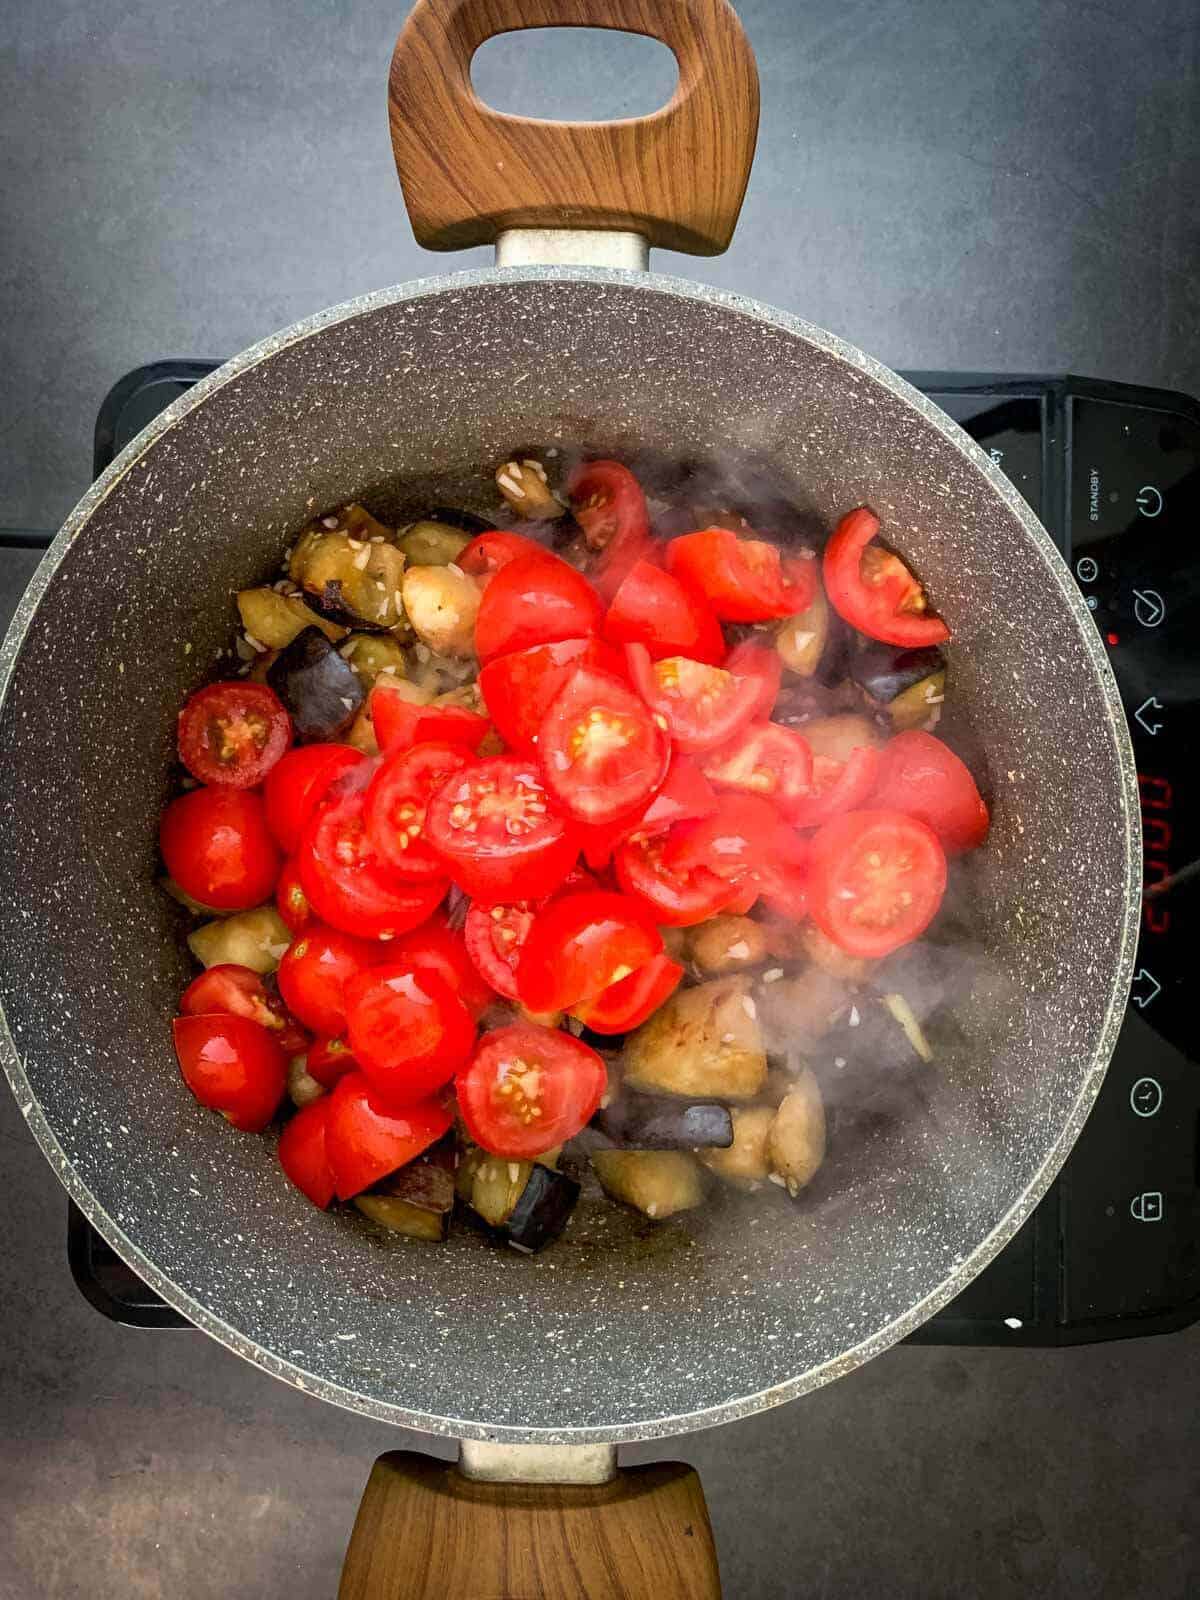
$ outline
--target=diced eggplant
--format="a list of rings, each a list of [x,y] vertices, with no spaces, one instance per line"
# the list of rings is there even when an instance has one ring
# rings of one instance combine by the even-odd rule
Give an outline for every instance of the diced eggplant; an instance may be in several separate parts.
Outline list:
[[[704,1201],[700,1167],[693,1156],[672,1150],[651,1151],[598,1150],[591,1154],[592,1164],[602,1186],[610,1196],[633,1207],[652,1220],[661,1221],[681,1211],[694,1208]]]
[[[776,649],[786,668],[802,678],[811,678],[817,671],[830,634],[830,609],[819,576],[813,600],[805,610],[786,619],[780,624],[775,636]]]
[[[378,677],[386,673],[394,680],[405,680],[408,666],[405,650],[398,640],[390,635],[373,633],[355,632],[344,638],[339,646],[339,653],[351,666],[367,691],[373,686]]]
[[[217,909],[197,901],[189,895],[169,876],[165,875],[158,880],[159,885],[169,896],[190,913],[208,918],[220,917],[222,913]]]
[[[477,1149],[471,1150],[460,1163],[456,1184],[457,1192],[471,1210],[488,1228],[525,1253],[532,1253],[551,1241],[562,1231],[579,1195],[579,1186],[571,1177],[553,1170],[559,1153],[557,1148],[547,1152],[536,1161],[509,1161]]]
[[[767,1071],[766,1053],[748,980],[740,976],[715,980],[676,992],[626,1041],[623,1060],[626,1083],[632,1088],[694,1099],[744,1100],[753,1098],[760,1090]]]
[[[208,922],[192,931],[187,941],[192,954],[206,967],[223,964],[233,964],[248,967],[261,976],[275,971],[292,938],[292,934],[272,903]]]
[[[554,521],[564,516],[567,507],[550,490],[546,470],[535,458],[507,461],[495,472],[495,481],[509,507],[522,518],[533,521]]]
[[[460,508],[438,505],[431,508],[428,520],[460,529],[471,537],[490,530],[494,527],[494,522],[481,517],[470,511]]]
[[[861,747],[878,748],[884,743],[883,733],[871,718],[857,713],[841,713],[812,719],[802,725],[801,730],[815,756],[842,762],[846,761],[854,750]]]
[[[290,1058],[287,1073],[287,1089],[289,1097],[298,1109],[310,1104],[327,1092],[324,1086],[308,1073],[306,1055],[298,1055]]]
[[[304,630],[280,655],[268,672],[268,682],[290,713],[298,743],[335,739],[354,719],[365,698],[366,690],[349,665],[317,628]]]
[[[700,1149],[696,1153],[703,1164],[725,1181],[742,1188],[756,1189],[768,1177],[767,1141],[776,1113],[772,1106],[735,1107],[732,1116],[732,1138],[725,1148]]]
[[[476,580],[452,565],[410,567],[404,574],[402,585],[403,607],[409,623],[423,644],[440,655],[462,658],[474,656],[474,629],[482,591]]]
[[[373,722],[370,695],[361,706],[352,724],[343,736],[344,742],[371,758],[380,755],[380,750]]]
[[[300,592],[284,595],[271,586],[260,586],[238,592],[236,599],[242,626],[246,634],[273,649],[284,649],[305,627],[316,626],[331,640],[336,641],[344,637],[346,629],[321,617],[308,606]]]
[[[817,1080],[811,1071],[805,1069],[798,1076],[794,1085],[774,1113],[768,1131],[766,1152],[769,1169],[774,1178],[781,1180],[793,1197],[813,1178],[823,1162],[826,1146],[826,1124],[823,1103]]]
[[[724,914],[713,917],[690,930],[688,945],[691,960],[702,974],[713,975],[736,971],[760,964],[767,954],[767,931],[763,924],[741,915]]]
[[[851,1008],[851,992],[845,983],[815,966],[809,966],[798,973],[773,978],[774,969],[768,969],[757,992],[763,1038],[769,1054],[784,1060],[809,1052]]]
[[[844,982],[855,984],[863,982],[877,963],[867,958],[855,956],[844,950],[811,921],[798,925],[797,936],[801,950],[813,964],[829,975]]]
[[[591,1124],[618,1145],[632,1150],[694,1150],[698,1147],[728,1147],[734,1140],[734,1126],[729,1108],[713,1101],[687,1102],[635,1093],[625,1093],[596,1114]]]
[[[471,540],[472,536],[449,524],[430,520],[417,520],[399,532],[397,542],[409,566],[442,566],[454,563]]]
[[[830,1102],[854,1108],[856,1112],[900,1116],[909,1112],[927,1075],[930,1050],[923,1030],[906,1002],[897,1008],[894,991],[890,997],[866,991],[857,994],[845,1020],[810,1052],[808,1060]]]
[[[507,1220],[505,1227],[506,1240],[511,1247],[525,1254],[536,1253],[561,1235],[579,1198],[580,1184],[566,1174],[535,1162],[528,1180]]]
[[[849,664],[849,674],[871,705],[887,712],[896,731],[924,726],[944,701],[946,661],[942,651],[935,647],[904,650],[882,643],[870,643],[852,654]]]
[[[302,587],[307,603],[325,617],[358,628],[391,629],[404,622],[400,593],[405,561],[403,553],[390,541],[389,531],[360,506],[351,505],[334,517],[318,519],[305,529],[292,550],[288,568],[291,579]]]
[[[452,1145],[444,1141],[424,1155],[393,1173],[369,1190],[355,1197],[354,1205],[369,1218],[392,1231],[431,1242],[441,1242],[447,1238],[455,1197],[454,1157]]]
[[[894,733],[919,728],[930,732],[940,719],[945,698],[946,674],[944,670],[932,673],[896,697],[887,708]]]

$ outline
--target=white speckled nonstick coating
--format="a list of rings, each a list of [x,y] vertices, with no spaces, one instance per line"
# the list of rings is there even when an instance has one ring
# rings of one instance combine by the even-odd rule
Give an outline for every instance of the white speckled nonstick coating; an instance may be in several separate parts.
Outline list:
[[[115,1248],[171,1304],[243,1357],[324,1399],[417,1428],[458,1435],[617,1440],[710,1425],[799,1395],[889,1346],[949,1300],[1013,1235],[1058,1169],[1095,1097],[1122,1017],[1135,945],[1140,871],[1135,772],[1114,680],[1070,575],[1020,497],[957,426],[887,370],[829,335],[774,310],[677,280],[593,268],[473,272],[414,283],[345,305],[281,333],[227,364],[152,423],[80,502],[39,569],[4,643],[0,754],[0,969],[6,1070],[31,1128],[72,1195]],[[358,496],[385,502],[409,480],[463,489],[515,443],[540,441],[618,454],[634,446],[694,457],[746,446],[767,455],[825,520],[864,500],[880,510],[888,537],[913,558],[954,631],[953,684],[986,748],[995,803],[993,832],[973,878],[1000,1010],[964,1020],[963,1044],[938,1061],[930,1115],[899,1123],[794,1208],[774,1193],[644,1228],[610,1205],[585,1201],[560,1245],[530,1260],[460,1232],[442,1249],[381,1235],[354,1214],[320,1216],[280,1178],[270,1140],[237,1135],[188,1096],[174,1064],[168,1023],[190,967],[174,909],[156,887],[155,819],[166,792],[176,707],[232,631],[231,591],[275,572],[283,545],[310,512]]]

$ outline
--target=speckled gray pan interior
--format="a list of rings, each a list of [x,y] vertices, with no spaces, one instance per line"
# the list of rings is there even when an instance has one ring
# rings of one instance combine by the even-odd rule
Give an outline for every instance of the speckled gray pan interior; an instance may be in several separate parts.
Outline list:
[[[617,1439],[675,1432],[770,1406],[842,1373],[911,1330],[960,1288],[1011,1237],[1063,1160],[1097,1092],[1125,1000],[1135,939],[1138,851],[1132,761],[1114,683],[1069,575],[1022,501],[956,426],[886,370],[818,330],[764,307],[674,280],[593,269],[513,269],[422,281],[348,305],[281,334],[225,366],[147,429],[80,504],[44,562],[3,647],[6,690],[0,727],[0,960],[7,1067],[25,1116],[64,1183],[116,1249],[171,1303],[235,1351],[303,1389],[378,1417],[456,1435]],[[189,969],[175,909],[155,887],[155,818],[167,792],[175,708],[232,632],[231,591],[275,572],[283,545],[310,513],[356,496],[378,506],[479,493],[480,471],[519,442],[621,453],[635,447],[703,458],[746,447],[769,458],[821,520],[866,500],[881,511],[889,538],[914,559],[956,634],[952,689],[985,747],[995,824],[969,884],[985,948],[988,1003],[966,1008],[959,1043],[938,1059],[928,1115],[901,1121],[833,1167],[801,1206],[775,1194],[643,1228],[610,1205],[586,1201],[559,1246],[528,1260],[461,1233],[443,1250],[381,1235],[355,1215],[320,1216],[281,1179],[269,1140],[237,1135],[192,1102],[175,1070],[168,1023]]]

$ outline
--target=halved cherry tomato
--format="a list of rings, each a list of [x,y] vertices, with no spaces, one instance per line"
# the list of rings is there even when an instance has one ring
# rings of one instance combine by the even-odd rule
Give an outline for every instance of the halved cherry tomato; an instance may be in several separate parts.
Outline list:
[[[277,975],[280,994],[290,1011],[317,1034],[338,1034],[344,1032],[346,1023],[344,990],[347,983],[379,959],[381,947],[333,927],[312,923],[291,943],[281,959]]]
[[[726,622],[752,623],[781,618],[805,609],[811,602],[817,585],[814,560],[797,558],[784,562],[774,544],[754,539],[741,539],[730,529],[713,527],[672,539],[667,547],[667,564],[671,573],[703,594],[717,617]]]
[[[722,908],[725,913],[732,915],[746,915],[753,909],[760,896],[760,873],[756,872],[748,875],[743,879],[730,885],[730,897]]]
[[[509,999],[517,1000],[516,971],[521,950],[535,919],[537,902],[524,900],[503,904],[488,904],[473,900],[467,914],[464,931],[467,950],[482,978],[498,993]]]
[[[241,788],[257,787],[284,754],[292,740],[291,718],[280,700],[267,685],[236,681],[211,684],[190,695],[179,714],[177,735],[180,760],[199,782]]]
[[[644,964],[662,949],[662,938],[652,917],[636,902],[622,894],[599,890],[559,896],[540,910],[524,943],[517,970],[518,997],[535,1013],[559,1010],[596,995]]]
[[[845,813],[824,824],[810,840],[809,909],[812,919],[831,940],[852,955],[880,958],[919,936],[932,920],[941,903],[946,884],[946,858],[935,833],[922,822],[893,810],[870,809]]]
[[[391,938],[415,928],[429,916],[443,898],[448,886],[444,877],[416,884],[400,877],[378,856],[367,835],[364,817],[364,794],[360,791],[342,794],[320,808],[307,825],[297,857],[301,884],[317,916],[336,927],[366,938]]]
[[[847,623],[872,638],[907,648],[916,648],[944,643],[951,635],[944,621],[930,611],[923,587],[900,557],[874,541],[881,525],[878,518],[869,508],[859,507],[842,518],[826,546],[823,559],[823,576],[828,600]]]
[[[358,1063],[345,1038],[338,1035],[324,1035],[315,1039],[306,1053],[306,1068],[310,1076],[327,1089],[332,1089],[345,1074],[358,1068]]]
[[[385,755],[424,742],[453,743],[475,753],[492,726],[488,718],[465,707],[446,705],[418,705],[405,698],[403,691],[383,680],[375,682],[370,698],[371,718],[379,748]]]
[[[724,910],[738,890],[738,886],[726,882],[704,866],[689,872],[676,870],[666,865],[664,858],[667,837],[647,838],[639,834],[619,845],[613,857],[617,880],[624,892],[649,911],[656,923],[665,926],[693,926]]]
[[[676,752],[672,757],[662,786],[639,815],[601,826],[588,826],[582,830],[584,858],[589,866],[598,871],[608,864],[617,845],[636,834],[651,836],[664,832],[676,822],[704,817],[717,809],[717,797],[714,789],[695,762]]]
[[[445,874],[443,864],[424,836],[425,814],[431,794],[472,760],[470,754],[461,744],[425,742],[395,751],[384,760],[367,790],[364,815],[368,839],[379,857],[406,880],[425,881]]]
[[[868,746],[858,746],[850,751],[844,762],[818,753],[813,755],[809,794],[796,802],[789,812],[790,819],[796,827],[814,827],[843,812],[862,808],[875,786],[879,774],[880,758],[878,750]]]
[[[576,1135],[594,1115],[606,1088],[607,1072],[601,1056],[570,1034],[531,1024],[520,1024],[488,1032],[481,1038],[469,1066],[459,1074],[456,1085],[460,1113],[470,1137],[485,1150],[509,1160],[529,1159]]]
[[[723,666],[736,678],[751,680],[758,685],[758,693],[751,720],[768,718],[778,696],[783,670],[781,658],[777,650],[756,643],[752,640],[744,640],[730,652]]]
[[[409,1162],[442,1137],[453,1123],[452,1113],[441,1100],[429,1099],[398,1110],[376,1092],[362,1072],[352,1071],[341,1078],[330,1095],[326,1137],[326,1151],[339,1199],[347,1200]]]
[[[312,912],[300,881],[297,863],[294,857],[285,862],[276,885],[276,905],[282,919],[292,932],[297,932],[311,920]]]
[[[598,595],[584,576],[562,559],[545,552],[520,558],[502,567],[489,582],[481,599],[475,626],[476,651],[481,661],[543,643],[590,636],[598,631],[603,611]]]
[[[676,655],[711,664],[721,664],[725,655],[725,642],[721,627],[702,596],[647,560],[639,560],[630,569],[613,595],[603,626],[603,636],[613,644],[643,643],[655,660]]]
[[[643,809],[666,777],[671,744],[643,701],[625,682],[609,674],[581,667],[571,676],[545,714],[538,736],[538,759],[547,790],[566,812],[583,823],[601,825]]]
[[[478,1018],[494,998],[493,988],[484,979],[468,952],[464,933],[451,929],[439,914],[389,946],[390,959],[408,964],[415,972],[434,972],[458,995],[474,1019]]]
[[[808,794],[813,762],[812,753],[801,733],[771,722],[751,724],[742,730],[727,744],[709,753],[703,764],[704,774],[719,788],[759,795],[772,801],[785,816],[790,816],[793,810]]]
[[[620,1034],[639,1026],[674,992],[684,974],[684,968],[661,952],[625,978],[613,984],[589,1000],[577,1002],[571,1009],[572,1014],[594,1032],[601,1034]]]
[[[766,801],[748,794],[726,793],[719,798],[718,807],[712,815],[697,821],[675,825],[667,837],[663,859],[668,867],[686,874],[705,868],[728,883],[740,883],[768,859],[779,828],[778,814]]]
[[[877,782],[869,801],[873,807],[898,810],[927,824],[936,833],[949,856],[979,847],[987,834],[991,819],[968,768],[941,740],[922,730],[910,730],[896,735],[882,751]]]
[[[232,1125],[244,1131],[259,1132],[270,1122],[286,1090],[286,1062],[283,1052],[267,1029],[243,1016],[220,1014],[180,1016],[173,1021],[174,1044],[184,1081],[201,1105],[221,1112]]]
[[[631,548],[649,540],[649,521],[645,497],[635,476],[621,463],[607,458],[580,463],[569,476],[567,487],[574,515],[590,548],[600,550],[620,544]]]
[[[282,860],[267,822],[262,798],[257,793],[221,786],[196,788],[169,803],[160,818],[160,847],[169,875],[186,894],[203,905],[223,912],[253,908],[271,896]]]
[[[286,1056],[303,1052],[307,1044],[307,1036],[291,1016],[279,996],[268,992],[259,974],[246,967],[235,964],[218,964],[208,969],[184,989],[179,1008],[184,1015],[229,1014],[248,1018],[269,1031]]]
[[[484,665],[479,676],[479,687],[498,732],[512,750],[534,752],[541,722],[552,701],[578,667],[593,667],[621,677],[625,672],[624,653],[598,639],[587,638],[557,641],[504,655]]]
[[[363,753],[349,746],[322,742],[301,747],[286,753],[267,776],[263,794],[268,824],[282,848],[290,854],[295,852],[305,825],[316,806],[326,795],[332,786],[365,760]]]
[[[330,1098],[324,1096],[299,1110],[289,1121],[279,1139],[278,1156],[285,1175],[318,1209],[325,1210],[331,1204],[335,1193],[334,1174],[327,1155],[326,1135],[331,1105]]]
[[[489,577],[514,560],[527,556],[551,554],[546,547],[514,531],[494,529],[476,535],[460,553],[455,564],[468,575],[479,577]]]
[[[773,837],[771,851],[755,873],[755,885],[767,907],[778,915],[797,923],[808,914],[809,845],[791,828],[781,824]]]
[[[633,684],[654,713],[663,716],[675,745],[687,752],[705,751],[725,742],[754,715],[763,695],[760,680],[734,676],[730,671],[676,656],[654,663],[644,645],[626,645],[626,658]]]
[[[392,961],[359,974],[346,985],[347,1039],[363,1074],[391,1105],[402,1105],[423,1100],[449,1080],[470,1055],[475,1039],[475,1026],[463,1002],[440,975],[428,969],[416,971],[406,962]]]
[[[453,776],[432,796],[426,812],[425,837],[442,856],[453,879],[470,897],[490,902],[542,898],[560,887],[578,857],[579,843],[573,824],[553,810],[537,767],[528,757],[504,757],[480,759]]]

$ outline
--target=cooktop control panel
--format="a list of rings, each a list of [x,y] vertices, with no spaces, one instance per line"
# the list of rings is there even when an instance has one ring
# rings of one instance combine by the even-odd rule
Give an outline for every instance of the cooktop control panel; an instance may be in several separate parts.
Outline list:
[[[1137,757],[1145,850],[1145,891],[1135,983],[1119,1043],[1094,1112],[1055,1184],[1020,1233],[959,1297],[911,1337],[921,1343],[1060,1345],[1170,1331],[1200,1319],[1200,1029],[1186,991],[1200,916],[1200,801],[1195,793],[1200,767],[1200,553],[1200,405],[1184,395],[1070,377],[1000,377],[979,374],[915,373],[907,376],[979,442],[1035,509],[1069,564],[1102,636],[1120,687]],[[142,1326],[188,1326],[129,1271],[72,1206],[68,1256],[80,1288],[107,1316]],[[98,473],[149,419],[216,364],[166,361],[131,373],[112,390],[97,421],[95,466]]]

